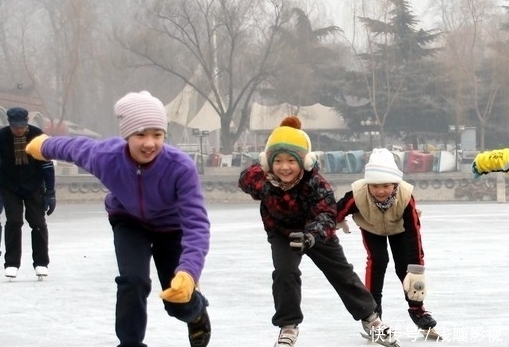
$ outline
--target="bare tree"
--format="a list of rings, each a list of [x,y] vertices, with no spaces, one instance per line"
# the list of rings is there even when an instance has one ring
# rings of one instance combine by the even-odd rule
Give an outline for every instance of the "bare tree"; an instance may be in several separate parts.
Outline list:
[[[195,89],[212,107],[219,117],[221,126],[221,146],[225,153],[231,153],[238,138],[248,128],[251,99],[257,88],[271,73],[273,67],[271,63],[275,28],[280,28],[284,9],[284,3],[276,0],[256,0],[252,1],[234,0],[177,0],[171,2],[145,1],[139,16],[135,35],[132,30],[118,34],[119,40],[125,48],[139,57],[138,66],[155,66],[178,78],[185,84]]]
[[[48,116],[62,120],[68,118],[70,105],[77,86],[76,77],[82,62],[87,59],[91,59],[92,41],[89,34],[94,24],[94,11],[93,1],[39,1],[28,6],[24,6],[22,14],[18,18],[17,32],[11,29],[10,34],[16,34],[10,39],[16,42],[16,61],[22,66],[29,85],[33,88],[34,92],[44,103],[45,112]]]
[[[444,53],[440,58],[447,67],[449,81],[452,92],[449,101],[455,110],[455,127],[468,124],[468,115],[472,112],[477,117],[480,133],[480,149],[484,151],[486,126],[493,113],[493,108],[507,77],[507,71],[508,65],[504,56],[493,50],[492,44],[500,40],[500,8],[491,0],[441,0],[435,2],[435,7],[441,12],[442,24],[447,33]]]
[[[338,47],[327,41],[342,30],[336,26],[329,26],[318,28],[313,28],[311,20],[301,8],[293,8],[290,13],[290,20],[287,26],[279,28],[276,42],[280,69],[269,79],[266,87],[263,91],[267,99],[272,99],[279,103],[286,102],[296,106],[309,105],[319,102],[331,104],[331,100],[325,101],[327,94],[334,94],[334,92],[327,93],[327,79],[331,79],[335,72],[339,70],[337,66],[341,61]]]

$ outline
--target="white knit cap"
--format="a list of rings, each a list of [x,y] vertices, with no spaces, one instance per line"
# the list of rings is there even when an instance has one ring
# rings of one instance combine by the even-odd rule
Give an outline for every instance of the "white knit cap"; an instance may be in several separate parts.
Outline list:
[[[366,183],[371,184],[398,183],[402,182],[403,172],[399,170],[391,152],[385,148],[375,148],[371,154],[368,162],[365,167],[365,179]]]
[[[166,132],[168,122],[165,108],[161,101],[153,96],[147,91],[142,91],[139,93],[129,93],[116,102],[114,109],[114,115],[120,119],[119,127],[120,135],[126,139],[133,134],[137,132],[141,132],[147,129],[160,129]]]

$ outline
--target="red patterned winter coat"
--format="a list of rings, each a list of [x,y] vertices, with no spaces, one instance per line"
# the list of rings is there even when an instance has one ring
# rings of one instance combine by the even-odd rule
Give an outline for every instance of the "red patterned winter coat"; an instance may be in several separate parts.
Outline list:
[[[254,200],[260,200],[260,213],[266,232],[276,232],[288,236],[291,232],[298,231],[313,233],[316,239],[321,240],[335,235],[336,218],[337,210],[334,194],[330,185],[315,168],[311,171],[305,171],[303,178],[295,187],[285,191],[269,182],[265,173],[259,164],[253,164],[240,173],[239,188],[246,193],[251,195]]]

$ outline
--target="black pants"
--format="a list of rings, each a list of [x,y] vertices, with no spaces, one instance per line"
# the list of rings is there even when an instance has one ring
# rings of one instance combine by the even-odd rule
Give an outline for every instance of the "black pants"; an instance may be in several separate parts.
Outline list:
[[[305,253],[324,274],[339,296],[347,309],[355,320],[364,319],[374,311],[376,304],[369,292],[353,269],[352,265],[348,263],[338,239],[336,236],[323,243],[318,242]],[[277,233],[268,233],[268,240],[271,245],[274,270],[272,275],[273,281],[272,290],[274,299],[275,313],[272,319],[273,326],[281,326],[299,324],[303,321],[303,314],[301,310],[301,272],[299,268],[302,258],[302,254],[291,249],[288,238]]]
[[[3,212],[4,208],[3,201],[1,197],[1,194],[0,197],[0,215]],[[0,247],[1,245],[3,231],[3,228],[1,224],[0,225]],[[2,253],[1,252],[0,250],[0,257]]]
[[[384,279],[389,261],[388,248],[389,243],[394,261],[396,274],[402,283],[407,273],[407,265],[414,264],[424,265],[424,254],[422,248],[420,233],[407,231],[389,236],[382,236],[374,234],[361,229],[364,244],[367,254],[367,260],[365,284],[371,292],[377,304],[382,306],[382,294],[384,283]],[[411,306],[416,306],[416,302],[410,301],[404,296]]]
[[[117,336],[120,342],[119,347],[137,347],[146,346],[143,342],[145,336],[147,321],[147,299],[151,291],[150,266],[151,258],[153,257],[161,287],[163,290],[168,288],[178,265],[182,249],[181,244],[182,232],[162,233],[153,232],[131,220],[115,217],[110,217],[110,223],[113,229],[114,243],[119,273],[115,280],[117,285],[116,320],[115,327]],[[204,296],[199,292],[195,291],[189,303],[180,304],[163,301],[165,309],[168,314],[184,322],[191,322],[201,315],[208,303]]]
[[[49,262],[48,237],[48,230],[45,218],[44,203],[44,198],[42,189],[36,191],[27,197],[21,197],[5,188],[0,188],[6,216],[5,233],[5,260],[4,267],[20,267],[22,252],[22,227],[24,223],[23,212],[25,212],[25,218],[31,229],[31,238],[33,266],[48,266]]]

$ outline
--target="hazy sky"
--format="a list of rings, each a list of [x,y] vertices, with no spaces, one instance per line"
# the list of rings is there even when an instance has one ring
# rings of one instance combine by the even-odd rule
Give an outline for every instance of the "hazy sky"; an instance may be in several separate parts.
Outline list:
[[[319,13],[327,13],[327,17],[322,25],[324,26],[331,25],[336,25],[342,28],[346,35],[350,40],[354,35],[354,30],[352,26],[353,18],[359,16],[361,13],[355,13],[354,8],[354,4],[358,4],[360,0],[340,0],[342,1],[334,0],[316,0],[315,5],[309,5],[319,7]],[[428,0],[410,0],[411,3],[414,10],[414,14],[418,16],[422,15],[428,3]],[[308,8],[309,12],[313,13],[313,8]],[[426,29],[425,25],[421,26]],[[359,31],[356,35],[360,35]]]
[[[354,4],[359,4],[361,0],[324,0],[315,0],[318,7],[320,7],[320,13],[327,13],[328,20],[322,25],[336,25],[342,28],[348,38],[352,38],[354,31],[353,26],[353,18],[362,14],[354,12]],[[431,2],[432,4],[436,0],[409,0],[413,10],[413,14],[417,16],[420,21],[416,28],[422,28],[426,30],[439,27],[434,22],[429,10]],[[504,0],[492,0],[494,4],[503,5],[501,4],[508,3]],[[375,5],[377,0],[371,0]],[[360,31],[356,33],[360,36]],[[487,1],[485,0],[477,0],[480,1]]]

